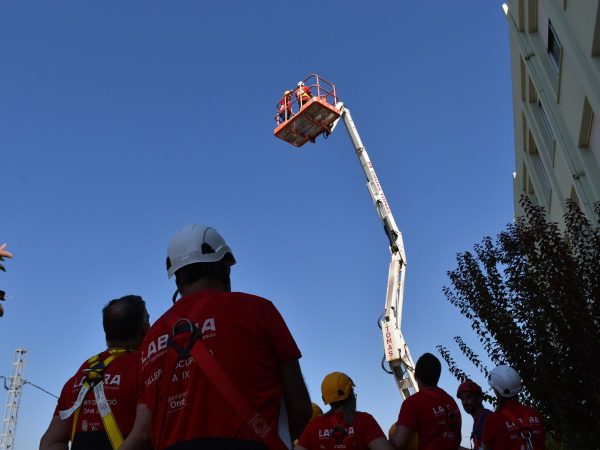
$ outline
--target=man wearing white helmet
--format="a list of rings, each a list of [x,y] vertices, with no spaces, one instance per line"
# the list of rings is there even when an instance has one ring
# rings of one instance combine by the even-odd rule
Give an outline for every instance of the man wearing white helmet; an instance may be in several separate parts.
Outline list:
[[[283,449],[291,447],[292,439],[298,437],[311,415],[311,404],[298,361],[301,355],[285,323],[274,305],[264,298],[237,292],[231,292],[230,269],[236,262],[231,249],[213,227],[195,224],[180,229],[169,242],[166,266],[169,278],[174,275],[181,298],[154,324],[141,347],[140,368],[143,382],[134,430],[121,450],[144,448],[151,437],[153,450],[222,449]]]
[[[504,365],[498,365],[489,375],[488,383],[494,390],[498,399],[498,408],[486,418],[482,439],[484,450],[543,450],[545,446],[545,439],[541,416],[535,409],[521,404],[516,397],[521,390],[521,379],[518,373],[511,367]]]
[[[313,96],[311,92],[309,87],[304,84],[304,82],[300,81],[296,90],[296,97],[300,108],[309,101],[310,101]]]

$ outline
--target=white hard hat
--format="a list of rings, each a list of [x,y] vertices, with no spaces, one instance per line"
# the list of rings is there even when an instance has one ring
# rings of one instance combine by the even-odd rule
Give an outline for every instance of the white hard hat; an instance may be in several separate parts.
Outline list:
[[[303,81],[299,81],[298,84],[298,86],[300,86],[304,85]]]
[[[166,263],[168,277],[171,278],[176,271],[185,266],[196,263],[204,263],[217,262],[226,257],[230,258],[232,266],[236,261],[230,248],[220,234],[213,228],[205,225],[197,224],[191,224],[184,227],[177,231],[168,244],[168,252]]]
[[[513,397],[519,393],[522,387],[521,382],[521,378],[515,369],[506,365],[499,365],[490,372],[488,382],[491,387],[501,396],[506,398]]]

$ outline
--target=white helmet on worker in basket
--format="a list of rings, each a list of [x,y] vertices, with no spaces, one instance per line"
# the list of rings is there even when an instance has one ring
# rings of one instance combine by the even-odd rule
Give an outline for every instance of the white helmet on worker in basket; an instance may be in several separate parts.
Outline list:
[[[522,389],[521,378],[517,371],[511,367],[506,365],[499,365],[490,372],[488,382],[491,387],[501,396],[507,398],[516,396]]]
[[[217,262],[228,257],[230,265],[234,265],[236,261],[230,248],[220,234],[212,227],[200,224],[191,224],[184,227],[177,231],[169,242],[166,263],[168,277],[171,278],[175,272],[183,267],[196,263],[208,263]]]

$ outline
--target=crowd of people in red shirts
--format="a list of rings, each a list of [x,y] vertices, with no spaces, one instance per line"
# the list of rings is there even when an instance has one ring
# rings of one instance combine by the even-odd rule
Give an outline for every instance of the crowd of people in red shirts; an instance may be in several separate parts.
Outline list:
[[[301,354],[281,315],[271,301],[254,295],[231,291],[230,269],[236,262],[232,251],[220,234],[212,227],[196,224],[181,228],[170,240],[167,251],[166,268],[169,278],[175,277],[174,303],[152,326],[142,297],[131,295],[110,301],[102,310],[107,349],[87,360],[64,386],[51,422],[40,443],[40,450],[79,450],[196,450],[200,449],[247,450],[286,450],[367,449],[376,450],[409,449],[438,450],[461,449],[461,413],[453,397],[438,386],[441,370],[440,360],[430,353],[424,353],[413,367],[419,390],[402,402],[397,420],[387,436],[370,413],[358,411],[354,382],[346,373],[334,372],[324,377],[321,387],[322,401],[331,408],[324,414],[310,399],[299,364]],[[498,408],[492,412],[483,407],[483,391],[475,382],[467,380],[458,387],[457,394],[465,411],[473,417],[472,448],[490,450],[544,450],[544,432],[541,418],[537,411],[520,403],[517,397],[521,389],[521,379],[515,369],[502,365],[491,371],[488,382],[498,398]]]

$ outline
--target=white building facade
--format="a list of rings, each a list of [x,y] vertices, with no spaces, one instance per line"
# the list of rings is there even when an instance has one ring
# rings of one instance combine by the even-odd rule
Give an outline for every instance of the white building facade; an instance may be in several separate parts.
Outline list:
[[[524,193],[537,205],[544,206],[550,220],[563,224],[563,216],[566,211],[565,201],[569,198],[576,201],[589,218],[594,221],[594,204],[600,201],[600,0],[509,0],[507,5],[503,5],[509,30],[512,84],[516,166],[514,177],[515,215],[523,214],[518,200]]]

